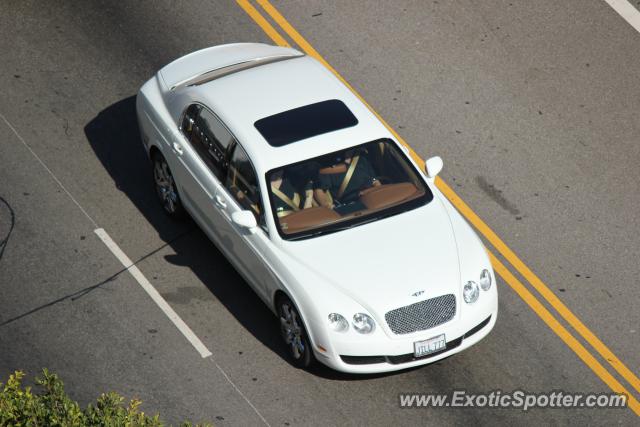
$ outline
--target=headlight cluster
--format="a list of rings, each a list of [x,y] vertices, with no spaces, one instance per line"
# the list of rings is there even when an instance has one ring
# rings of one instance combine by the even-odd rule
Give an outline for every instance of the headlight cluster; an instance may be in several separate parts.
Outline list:
[[[463,290],[463,297],[466,303],[471,304],[475,302],[478,298],[480,294],[479,289],[480,288],[484,291],[488,291],[492,284],[492,279],[489,270],[485,269],[481,272],[479,279],[479,285],[474,281],[469,281],[464,285]]]
[[[328,317],[330,327],[334,330],[338,332],[343,332],[347,330],[349,326],[348,321],[341,315],[337,313],[331,313]]]
[[[480,286],[483,291],[488,291],[490,288],[492,284],[492,279],[489,270],[485,269],[481,272],[481,273],[479,282]]]
[[[356,331],[363,334],[367,334],[373,332],[375,328],[375,322],[371,317],[366,314],[362,313],[358,313],[353,316],[353,321],[352,323]]]
[[[358,332],[362,334],[367,334],[372,333],[375,329],[375,322],[372,317],[364,313],[356,313],[353,317],[352,322],[353,328]],[[340,314],[336,313],[330,313],[328,317],[329,326],[335,331],[340,332],[344,332],[348,330],[349,324],[346,318]]]
[[[473,281],[468,281],[463,288],[463,297],[466,303],[472,304],[478,299],[479,295],[479,288],[477,283]]]

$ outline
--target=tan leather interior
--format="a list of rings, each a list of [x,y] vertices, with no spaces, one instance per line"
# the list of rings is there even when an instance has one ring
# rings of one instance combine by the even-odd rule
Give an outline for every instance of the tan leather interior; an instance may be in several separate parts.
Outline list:
[[[417,196],[418,190],[414,184],[409,182],[404,183],[388,184],[369,188],[363,191],[360,198],[361,202],[369,209],[376,209],[395,204],[409,198]]]
[[[330,174],[334,174],[345,173],[347,172],[347,168],[346,164],[342,163],[328,167],[320,168],[318,172],[325,175]]]
[[[340,215],[331,209],[322,206],[318,206],[294,212],[280,219],[280,224],[283,232],[287,234],[293,233],[340,219]]]

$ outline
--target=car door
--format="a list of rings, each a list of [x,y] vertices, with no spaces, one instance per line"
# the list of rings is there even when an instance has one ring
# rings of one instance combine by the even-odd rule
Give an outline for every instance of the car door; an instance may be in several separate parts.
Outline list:
[[[224,186],[219,195],[225,203],[217,205],[231,227],[222,228],[223,239],[227,248],[231,253],[237,268],[251,284],[256,292],[269,304],[271,292],[278,280],[272,270],[265,255],[269,252],[270,242],[265,221],[265,212],[259,188],[258,178],[254,168],[246,152],[239,143],[235,143],[230,157]],[[242,210],[249,210],[255,215],[258,226],[255,230],[248,230],[234,224],[231,218],[233,213]]]
[[[234,141],[233,136],[212,112],[200,104],[193,104],[186,109],[181,125],[181,143],[174,145],[175,154],[179,162],[177,170],[173,171],[179,187],[179,192],[186,207],[194,218],[214,242],[219,243],[222,236],[220,229],[228,225],[217,206],[220,202],[215,197],[223,187],[221,180],[226,176],[227,160],[228,152]]]

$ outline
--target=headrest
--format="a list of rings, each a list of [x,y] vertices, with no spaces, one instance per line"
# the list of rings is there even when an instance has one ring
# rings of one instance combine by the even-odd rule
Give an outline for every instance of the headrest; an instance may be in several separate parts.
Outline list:
[[[322,175],[331,174],[335,174],[346,173],[347,169],[347,168],[346,164],[342,163],[340,163],[340,164],[322,168],[319,169],[319,174],[324,174]]]

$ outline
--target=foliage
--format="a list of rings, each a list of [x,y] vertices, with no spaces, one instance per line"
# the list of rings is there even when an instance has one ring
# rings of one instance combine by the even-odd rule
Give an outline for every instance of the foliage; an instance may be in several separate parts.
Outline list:
[[[132,427],[163,426],[158,415],[150,417],[140,410],[141,400],[133,399],[126,405],[123,397],[114,392],[101,394],[94,404],[90,404],[83,410],[77,402],[70,399],[65,392],[63,383],[58,376],[44,369],[41,378],[35,378],[40,392],[33,393],[30,387],[22,387],[23,372],[17,371],[11,375],[5,385],[0,382],[0,426],[47,426],[75,427],[94,426],[117,427],[121,426]],[[183,426],[190,426],[190,422],[184,422]]]

